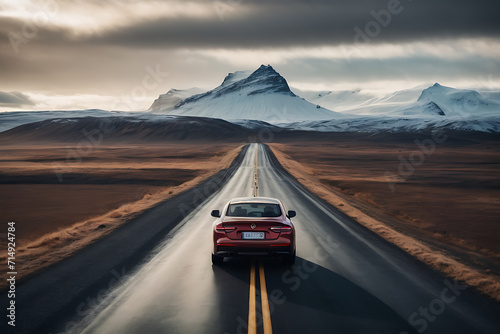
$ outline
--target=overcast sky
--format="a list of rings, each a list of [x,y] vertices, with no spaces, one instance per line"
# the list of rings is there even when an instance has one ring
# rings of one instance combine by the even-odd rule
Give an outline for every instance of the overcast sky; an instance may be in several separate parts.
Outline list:
[[[262,64],[270,64],[287,79],[291,86],[307,90],[330,90],[359,89],[378,92],[399,90],[434,82],[461,88],[500,89],[500,0],[424,0],[208,0],[143,0],[139,1],[125,0],[0,0],[0,110],[76,109],[89,108],[136,110],[146,109],[158,95],[172,88],[180,89],[194,87],[210,89],[220,84],[227,72],[255,69]]]

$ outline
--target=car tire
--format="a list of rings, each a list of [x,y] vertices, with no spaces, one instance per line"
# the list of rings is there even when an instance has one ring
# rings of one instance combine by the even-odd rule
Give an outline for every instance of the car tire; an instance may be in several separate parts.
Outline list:
[[[295,250],[292,254],[287,256],[283,258],[284,263],[287,265],[293,265],[295,262],[296,256],[296,252]]]
[[[217,256],[213,254],[212,255],[212,264],[214,265],[218,265],[223,263],[224,257]]]

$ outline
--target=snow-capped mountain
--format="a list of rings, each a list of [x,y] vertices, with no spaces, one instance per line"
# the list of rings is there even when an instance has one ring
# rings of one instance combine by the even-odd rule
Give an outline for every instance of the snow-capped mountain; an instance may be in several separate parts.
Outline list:
[[[423,91],[417,101],[421,105],[426,105],[432,103],[439,107],[447,116],[473,117],[477,117],[500,116],[500,103],[496,100],[485,98],[481,94],[474,90],[462,90],[444,86],[437,83]]]
[[[446,87],[437,83],[433,85],[423,85],[408,89],[397,91],[381,97],[375,97],[359,91],[304,92],[294,89],[312,102],[333,110],[339,111],[350,116],[380,116],[403,117],[411,116],[420,117],[446,116],[455,117],[491,117],[500,116],[500,92],[487,92],[485,97],[475,90],[465,90]]]
[[[384,114],[390,116],[414,116],[418,117],[435,116],[440,116],[466,118],[472,118],[493,117],[500,116],[500,101],[493,99],[484,97],[475,90],[464,90],[446,87],[437,83],[422,90],[417,100],[390,106],[385,104],[385,112],[379,112],[379,114]]]
[[[321,120],[336,118],[342,115],[313,104],[295,95],[290,89],[286,80],[269,65],[263,65],[253,72],[236,72],[228,74],[221,85],[212,90],[186,98],[176,104],[173,109],[164,108],[160,105],[152,105],[150,110],[155,113],[164,112],[174,115],[210,117],[228,120],[245,119],[268,121],[280,121]]]
[[[173,110],[175,106],[185,99],[196,94],[199,94],[203,92],[203,90],[196,88],[192,88],[183,90],[175,89],[171,89],[166,93],[161,95],[154,101],[149,110],[154,111],[159,110],[164,111],[168,111]]]
[[[463,131],[500,132],[500,103],[495,92],[488,92],[488,98],[473,90],[464,90],[446,87],[437,83],[431,86],[421,86],[410,89],[398,91],[380,98],[364,99],[356,99],[360,91],[322,92],[317,92],[317,95],[312,94],[315,102],[319,102],[319,98],[332,103],[331,108],[335,104],[342,106],[340,110],[350,116],[339,119],[318,121],[306,121],[278,124],[284,127],[303,130],[327,132],[367,132],[371,133],[383,131],[392,132],[419,132],[432,131],[439,128]],[[359,105],[355,105],[356,100],[360,101]]]

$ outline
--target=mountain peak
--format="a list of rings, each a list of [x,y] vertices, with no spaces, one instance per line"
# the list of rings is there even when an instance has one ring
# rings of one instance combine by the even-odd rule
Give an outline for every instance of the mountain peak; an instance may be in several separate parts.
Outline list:
[[[236,82],[244,80],[251,77],[250,81],[254,81],[258,78],[269,77],[280,77],[279,73],[277,73],[271,65],[261,65],[257,70],[253,71],[237,71],[229,73],[224,79],[220,87],[226,87]]]
[[[432,100],[433,100],[434,96],[438,95],[447,94],[456,91],[454,88],[443,86],[438,83],[433,84],[435,85],[430,86],[422,91],[417,101],[424,101],[424,100],[428,102]]]
[[[275,69],[270,65],[261,65],[258,69],[253,72],[250,76],[256,76],[254,77],[261,76],[279,76],[281,77],[279,73],[275,71]]]
[[[279,75],[274,69],[271,65],[268,64],[267,66],[262,64],[258,69],[253,72],[256,73],[266,75]]]
[[[227,74],[222,84],[214,89],[203,94],[196,95],[186,99],[175,107],[180,107],[184,104],[193,102],[211,95],[212,98],[217,98],[235,93],[248,96],[260,94],[270,94],[277,93],[295,97],[296,95],[292,93],[285,79],[270,65],[261,65],[258,69],[252,72],[248,71],[239,71]]]
[[[181,90],[173,88],[171,89],[166,93],[163,95],[173,95],[179,92]]]
[[[497,112],[500,104],[496,101],[483,97],[478,91],[467,89],[459,89],[436,84],[423,90],[417,102],[424,103],[430,108],[438,111],[434,104],[447,116],[457,116],[466,117],[476,115],[480,112],[482,113],[493,114]]]
[[[277,72],[274,69],[271,65],[261,65],[259,68],[249,75],[246,79],[241,82],[241,87],[250,88],[252,87],[252,90],[247,94],[250,95],[265,93],[279,93],[288,95],[295,96],[291,91],[285,78],[283,77]]]

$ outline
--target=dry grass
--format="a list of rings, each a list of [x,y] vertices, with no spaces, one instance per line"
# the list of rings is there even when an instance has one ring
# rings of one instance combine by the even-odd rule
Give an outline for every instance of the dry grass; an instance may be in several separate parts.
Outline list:
[[[370,209],[378,204],[377,198],[363,192],[364,189],[358,188],[354,190],[346,186],[342,189],[337,188],[324,180],[333,179],[342,180],[349,179],[349,176],[336,174],[339,170],[329,162],[325,162],[325,156],[335,156],[334,145],[328,145],[328,150],[318,150],[318,143],[298,146],[291,144],[275,144],[270,145],[272,150],[285,169],[293,175],[296,179],[313,192],[383,238],[399,247],[426,264],[446,275],[463,281],[489,296],[500,301],[500,277],[485,270],[480,269],[469,266],[439,247],[432,247],[430,243],[418,241],[418,229],[414,227],[410,230],[395,228],[386,222],[383,214],[372,215],[373,212],[381,213]],[[385,182],[382,178],[377,180],[382,173],[363,173],[367,171],[353,164],[349,167],[343,166],[351,177],[354,172],[360,178],[372,181]],[[483,248],[483,253],[492,256],[498,256],[498,253]],[[399,215],[411,219],[404,209],[399,208]],[[296,156],[300,156],[303,152],[307,152],[307,159],[303,159],[299,162]],[[347,148],[348,152],[344,152],[354,161],[352,148]],[[371,147],[371,157],[381,154]],[[415,201],[412,208],[418,211],[419,201]],[[487,236],[491,236],[491,231],[482,231]],[[498,234],[494,234],[491,238],[498,240]],[[320,169],[317,165],[318,161],[323,161]],[[405,193],[400,192],[396,195],[404,197]],[[389,219],[394,221],[394,216],[390,215]],[[378,187],[388,187],[382,184]],[[453,197],[446,199],[453,201]],[[409,230],[413,233],[404,233]],[[449,238],[451,242],[457,241]],[[465,243],[470,246],[470,241]],[[316,159],[312,156],[316,155]]]
[[[122,204],[101,214],[95,214],[90,218],[71,223],[49,224],[52,231],[21,245],[17,247],[16,264],[19,279],[51,264],[58,262],[107,234],[139,214],[163,201],[199,184],[220,170],[228,167],[243,147],[234,144],[215,147],[200,147],[200,145],[189,146],[161,147],[149,152],[149,157],[156,160],[155,155],[173,157],[168,164],[163,163],[163,168],[170,169],[173,164],[178,169],[198,170],[197,175],[187,179],[183,176],[177,185],[148,187],[139,199]],[[94,178],[103,171],[98,168],[106,162],[102,164],[97,164],[92,168],[80,165],[74,167],[87,170],[87,174]],[[51,222],[50,215],[73,217],[67,212],[58,211],[50,213],[45,217],[47,222]],[[137,171],[130,166],[137,162],[132,161],[127,167],[123,162],[119,165],[120,170],[129,168],[129,172],[137,177]],[[145,159],[144,152],[149,148],[136,148],[135,152],[142,151],[138,155],[138,159]],[[122,154],[118,154],[113,157],[107,156],[101,158],[111,164],[116,162],[110,161]],[[29,166],[34,176],[37,169],[33,166]],[[5,287],[5,279],[1,279],[0,288]],[[0,262],[6,262],[6,257],[1,257]],[[68,174],[74,173],[74,170],[67,170]],[[129,159],[133,160],[134,156],[130,155]],[[138,167],[144,167],[139,162]],[[14,213],[12,220],[16,221]],[[31,224],[38,224],[39,220]],[[3,173],[6,169],[0,169]],[[157,150],[161,151],[161,155]]]

